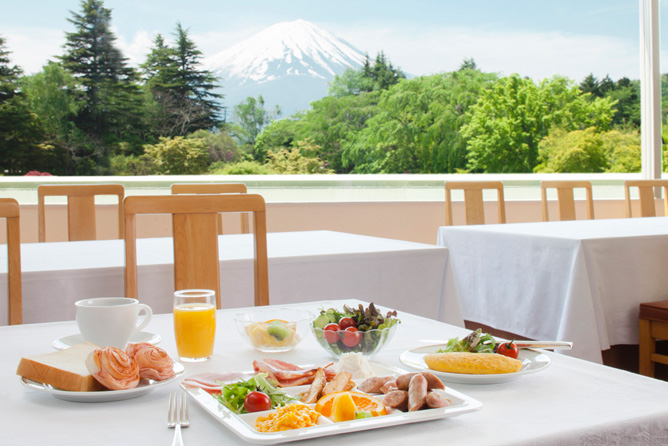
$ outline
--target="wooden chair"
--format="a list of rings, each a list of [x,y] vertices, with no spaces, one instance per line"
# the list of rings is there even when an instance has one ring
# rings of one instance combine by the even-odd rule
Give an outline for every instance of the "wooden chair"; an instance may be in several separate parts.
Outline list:
[[[18,202],[14,199],[4,198],[0,200],[0,218],[6,218],[7,224],[7,242],[8,264],[8,319],[9,325],[18,325],[23,323],[22,298],[21,264],[20,251],[20,210]]]
[[[142,214],[172,214],[174,246],[174,271],[175,289],[213,289],[216,293],[217,307],[221,309],[218,239],[216,222],[218,213],[233,212],[253,212],[255,305],[269,305],[265,202],[262,196],[253,194],[217,194],[208,195],[129,196],[124,201],[126,261],[125,286],[127,297],[138,298],[136,235],[136,216]]]
[[[554,188],[557,190],[557,196],[559,215],[559,221],[572,220],[576,220],[574,193],[574,188],[584,188],[586,191],[586,219],[594,219],[594,211],[592,186],[590,181],[541,181],[542,221],[549,221],[547,193],[547,189]]]
[[[654,187],[663,187],[664,203],[664,215],[668,217],[668,180],[627,180],[624,182],[626,206],[626,218],[632,218],[632,204],[630,196],[630,187],[638,187],[640,207],[640,217],[656,217],[656,211],[654,193]]]
[[[453,225],[452,205],[451,190],[464,190],[465,212],[465,224],[470,225],[485,224],[483,194],[483,190],[489,189],[493,189],[497,190],[498,214],[498,223],[506,223],[504,192],[502,182],[496,181],[445,181],[446,226]]]
[[[210,194],[233,193],[247,193],[247,188],[245,184],[241,183],[193,183],[189,184],[172,184],[171,189],[172,194]],[[249,218],[248,213],[240,213],[241,227],[241,232],[246,234],[250,232]],[[218,234],[223,234],[223,225],[222,214],[218,214]]]
[[[639,373],[646,376],[654,377],[655,363],[668,364],[668,356],[656,353],[656,339],[668,340],[668,300],[658,302],[644,303],[640,304],[639,309]]]
[[[124,186],[117,184],[87,184],[85,185],[42,185],[38,187],[38,220],[39,242],[45,242],[45,196],[66,196],[68,205],[68,241],[93,240],[97,239],[95,209],[95,195],[118,195],[118,223],[119,227],[118,238],[123,238],[123,210]]]

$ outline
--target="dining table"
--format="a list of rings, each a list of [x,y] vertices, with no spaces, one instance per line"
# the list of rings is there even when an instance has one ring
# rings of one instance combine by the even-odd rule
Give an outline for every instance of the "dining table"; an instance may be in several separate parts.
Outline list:
[[[476,446],[515,445],[662,445],[668,443],[668,383],[572,357],[541,351],[549,360],[547,366],[534,373],[519,375],[513,380],[494,384],[460,383],[444,380],[446,389],[458,392],[480,403],[478,410],[425,422],[402,424],[340,435],[335,431],[328,436],[300,441],[302,445],[379,444],[394,446],[440,444]],[[77,333],[75,321],[53,322],[0,327],[0,339],[4,358],[0,365],[3,379],[0,383],[0,411],[3,423],[0,432],[0,444],[43,445],[168,445],[175,431],[167,428],[168,399],[171,392],[182,392],[181,381],[200,373],[252,371],[252,361],[268,358],[281,360],[304,367],[321,366],[338,362],[318,344],[312,333],[307,333],[292,351],[280,353],[260,353],[243,341],[233,322],[236,312],[253,312],[253,307],[217,310],[214,352],[209,360],[196,363],[179,363],[186,369],[179,378],[135,398],[101,402],[76,402],[59,399],[44,389],[28,388],[15,373],[22,356],[53,352],[52,341]],[[452,337],[463,337],[468,332],[463,328],[399,310],[397,317],[401,319],[393,339],[369,362],[406,371],[413,370],[400,359],[407,351],[443,342]],[[182,429],[184,445],[251,445],[189,397],[189,427]],[[178,362],[171,314],[158,314],[144,330],[160,335],[159,346]],[[312,301],[287,306],[307,310],[315,314],[333,302]],[[347,299],[334,302],[338,307],[368,305],[368,302]],[[384,312],[391,308],[379,307]]]
[[[267,233],[269,294],[271,304],[284,304],[318,300],[353,298],[377,303],[463,326],[458,297],[452,281],[446,278],[452,274],[447,248],[426,244],[340,232],[323,230]],[[78,300],[95,297],[124,297],[125,250],[123,240],[96,240],[90,241],[27,243],[21,245],[23,297],[23,319],[26,323],[74,320],[74,303]],[[173,239],[169,237],[141,238],[137,240],[137,254],[140,301],[149,305],[155,313],[171,313],[174,287],[173,262]],[[244,307],[253,303],[253,236],[249,234],[231,234],[218,236],[221,283],[221,301],[224,308]],[[6,245],[0,245],[0,324],[7,324],[7,266]]]
[[[562,353],[602,364],[602,352],[616,345],[638,344],[638,307],[640,303],[663,300],[668,297],[668,217],[649,217],[590,220],[584,220],[441,227],[438,232],[438,245],[449,249],[454,285],[458,293],[464,319],[526,338],[573,342],[573,349]]]

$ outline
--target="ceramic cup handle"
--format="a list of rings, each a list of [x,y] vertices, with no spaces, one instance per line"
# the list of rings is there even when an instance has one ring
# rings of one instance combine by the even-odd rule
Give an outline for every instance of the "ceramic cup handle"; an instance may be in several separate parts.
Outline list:
[[[152,311],[151,307],[145,304],[139,304],[139,315],[141,315],[142,310],[144,313],[144,317],[142,321],[136,328],[137,332],[141,331],[142,329],[146,327],[151,320],[152,318]]]

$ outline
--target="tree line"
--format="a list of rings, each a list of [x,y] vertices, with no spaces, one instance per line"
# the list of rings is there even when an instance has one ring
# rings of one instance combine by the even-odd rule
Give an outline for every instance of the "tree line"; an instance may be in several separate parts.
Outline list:
[[[36,74],[26,75],[12,63],[4,40],[0,35],[0,167],[6,175],[21,175],[36,171],[59,175],[226,174],[536,172],[636,172],[640,170],[640,86],[638,80],[586,77],[579,84],[561,75],[537,82],[517,74],[505,76],[480,70],[473,59],[463,61],[458,70],[410,79],[380,51],[372,61],[368,56],[360,70],[347,69],[331,82],[328,96],[313,102],[308,110],[280,120],[280,108],[266,110],[263,97],[249,98],[233,107],[234,123],[221,119],[223,97],[218,93],[221,81],[200,65],[201,54],[180,22],[176,24],[173,44],[167,44],[163,35],[157,35],[143,65],[133,69],[114,43],[116,39],[110,29],[111,13],[100,0],[82,0],[80,10],[69,19],[75,31],[67,32],[63,53]],[[662,75],[663,123],[668,113],[668,75]]]

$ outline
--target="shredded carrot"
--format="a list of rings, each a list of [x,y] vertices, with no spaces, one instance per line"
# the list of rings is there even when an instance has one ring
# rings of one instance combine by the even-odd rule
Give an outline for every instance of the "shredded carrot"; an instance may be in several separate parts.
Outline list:
[[[279,408],[265,416],[258,417],[256,421],[256,429],[260,432],[275,432],[296,429],[315,425],[320,414],[307,406],[302,404],[291,404]]]

